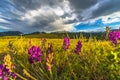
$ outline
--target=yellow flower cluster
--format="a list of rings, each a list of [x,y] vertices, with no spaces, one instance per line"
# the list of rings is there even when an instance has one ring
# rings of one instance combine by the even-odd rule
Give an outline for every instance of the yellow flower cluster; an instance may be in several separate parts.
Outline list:
[[[7,54],[4,58],[4,63],[6,66],[10,71],[11,73],[12,71],[12,65],[11,58],[10,54]]]
[[[53,66],[53,53],[49,53],[51,54],[48,54],[46,58],[46,62],[47,70],[50,71],[52,66]]]

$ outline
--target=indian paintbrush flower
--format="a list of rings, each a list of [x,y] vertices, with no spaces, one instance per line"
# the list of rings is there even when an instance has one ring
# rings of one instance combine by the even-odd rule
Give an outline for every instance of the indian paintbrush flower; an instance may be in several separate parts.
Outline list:
[[[65,36],[63,43],[63,48],[64,50],[68,50],[70,45],[70,38],[66,37]]]
[[[74,51],[77,55],[78,54],[81,52],[82,44],[79,40]]]
[[[53,58],[54,58],[53,55],[53,47],[51,43],[48,43],[48,48],[46,54],[47,52],[46,58],[46,62],[47,70],[50,71],[52,66],[53,66],[54,63]]]
[[[28,62],[32,64],[33,62],[33,64],[37,62],[41,62],[42,51],[40,47],[32,46],[28,51],[29,56],[28,60],[30,61]]]

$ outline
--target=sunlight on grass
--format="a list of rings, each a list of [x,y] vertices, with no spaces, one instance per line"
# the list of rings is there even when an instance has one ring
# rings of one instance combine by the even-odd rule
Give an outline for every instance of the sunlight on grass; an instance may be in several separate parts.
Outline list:
[[[86,39],[87,38],[70,39],[70,42],[64,42],[63,44],[63,39],[38,39],[34,38],[30,39],[22,37],[18,39],[17,40],[17,36],[16,39],[0,39],[0,53],[1,53],[0,57],[1,59],[0,63],[2,64],[5,62],[1,60],[4,58],[4,56],[9,54],[11,57],[11,62],[15,67],[14,72],[16,73],[17,77],[14,78],[17,80],[17,79],[30,80],[75,80],[112,80],[116,79],[116,80],[120,79],[120,67],[119,69],[120,63],[119,65],[120,59],[120,51],[119,46],[117,47],[113,46],[110,41],[102,40],[97,40],[91,37],[92,38]],[[37,47],[33,49],[31,47],[33,46],[39,46],[42,51],[42,54],[40,59],[39,57],[39,50],[37,50]],[[31,64],[28,59],[31,55],[31,60],[33,60],[35,61]],[[31,48],[32,52],[29,54],[28,55],[28,50]],[[78,51],[76,55],[75,49]],[[1,79],[3,76],[1,77],[0,75]],[[79,43],[77,42],[80,41]],[[63,49],[66,48],[68,49]],[[64,47],[63,45],[64,43]]]

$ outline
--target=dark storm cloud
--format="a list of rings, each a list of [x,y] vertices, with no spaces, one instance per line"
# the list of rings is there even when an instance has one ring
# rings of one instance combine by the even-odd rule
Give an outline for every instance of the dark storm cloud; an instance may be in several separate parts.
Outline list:
[[[18,8],[20,10],[30,10],[28,9],[32,10],[30,9],[35,9],[41,6],[41,5],[40,1],[36,0],[32,1],[34,0],[13,0],[14,5],[15,3],[16,8]]]
[[[36,20],[31,26],[31,27],[35,27],[41,29],[39,28],[44,29],[44,27],[48,27],[50,23],[56,21],[54,20],[58,19],[57,15],[56,17],[54,13],[54,16],[49,14],[50,15],[44,15],[37,17],[35,17],[35,21]]]
[[[13,0],[13,2],[16,6],[18,8],[22,10],[32,10],[40,8],[42,6],[48,6],[53,7],[57,5],[61,5],[59,4],[64,0]]]
[[[75,10],[76,11],[74,11],[77,15],[79,18],[79,20],[83,20],[81,19],[88,15],[90,14],[88,13],[92,13],[89,15],[91,16],[85,19],[90,19],[102,16],[105,16],[111,14],[115,12],[120,11],[120,3],[119,5],[120,1],[120,0],[113,0],[115,1],[111,0],[69,0],[72,6],[73,5]],[[87,8],[88,12],[86,12],[86,15],[82,16],[81,15],[82,12],[86,10]],[[95,10],[90,9],[92,6],[94,9]],[[95,8],[96,6],[96,10]]]
[[[120,0],[113,0],[115,1],[111,0],[105,0],[108,2],[104,3],[103,1],[102,5],[101,3],[98,9],[94,11],[93,12],[93,16],[94,14],[93,18],[97,17],[102,16],[108,15],[118,11],[120,11]]]
[[[88,15],[90,14],[88,13],[92,13],[89,15],[91,16],[85,19],[85,20],[94,18],[107,15],[111,14],[115,12],[120,11],[120,3],[119,5],[120,1],[120,0],[69,0],[71,5],[74,10],[74,12],[77,16],[80,21],[85,17]],[[82,12],[87,13],[85,15],[83,14],[85,16],[81,16]],[[95,10],[90,9],[92,6],[94,9]],[[86,10],[87,8],[87,12],[83,12]],[[96,6],[96,10],[95,8]]]
[[[69,0],[71,5],[71,6],[75,7],[75,9],[79,10],[88,8],[93,5],[97,3],[98,0]]]

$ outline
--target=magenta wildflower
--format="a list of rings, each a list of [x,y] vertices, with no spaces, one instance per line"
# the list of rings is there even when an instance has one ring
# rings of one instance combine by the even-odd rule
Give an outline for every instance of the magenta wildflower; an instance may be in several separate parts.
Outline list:
[[[34,64],[36,62],[41,62],[42,51],[40,47],[33,46],[28,50],[29,58],[28,59],[31,64],[33,63]]]
[[[70,38],[66,37],[65,36],[63,43],[63,48],[64,50],[68,50],[70,45]]]
[[[120,31],[116,31],[112,32],[114,33],[116,38],[119,40],[120,40]]]
[[[17,75],[16,76],[14,72],[10,72],[10,68],[9,70],[4,64],[0,64],[0,79],[4,80],[8,80],[11,76],[12,79],[15,79]]]
[[[0,79],[1,79],[3,74],[2,69],[1,67],[0,69]]]
[[[16,78],[17,74],[16,76],[16,73],[11,73],[11,77]]]
[[[110,32],[109,34],[109,38],[111,42],[112,40],[112,43],[116,45],[117,43],[117,38],[116,38],[114,33],[112,32]]]
[[[112,43],[116,45],[118,44],[118,40],[120,40],[120,31],[111,31],[109,34],[109,38]]]
[[[8,80],[7,75],[6,77],[5,75],[3,80]]]
[[[1,79],[9,75],[10,73],[8,68],[6,68],[6,66],[2,64],[0,64],[0,79]]]
[[[82,44],[79,40],[74,51],[77,55],[78,54],[81,52]]]

